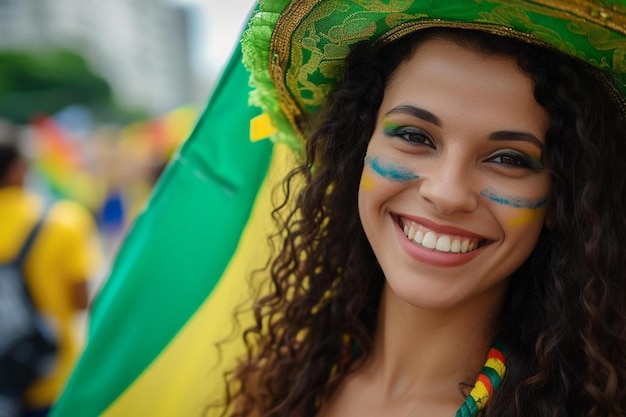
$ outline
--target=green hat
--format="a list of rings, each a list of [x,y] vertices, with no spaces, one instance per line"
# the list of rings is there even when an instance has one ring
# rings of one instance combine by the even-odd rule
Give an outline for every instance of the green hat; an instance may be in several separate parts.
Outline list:
[[[244,65],[251,71],[251,84],[255,87],[250,101],[261,108],[275,129],[271,135],[273,140],[286,143],[295,149],[301,148],[304,139],[299,122],[322,105],[326,95],[342,75],[345,59],[353,45],[362,40],[390,41],[417,30],[430,27],[447,27],[475,29],[519,39],[534,44],[550,47],[581,60],[599,69],[616,101],[626,115],[626,0],[291,0],[260,0],[260,5],[251,19],[242,41]]]

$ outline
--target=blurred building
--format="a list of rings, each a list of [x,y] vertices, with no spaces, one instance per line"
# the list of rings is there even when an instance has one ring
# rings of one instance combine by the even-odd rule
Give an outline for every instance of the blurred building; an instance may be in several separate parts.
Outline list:
[[[127,107],[140,109],[156,115],[191,101],[193,87],[189,56],[188,20],[184,10],[158,0],[0,0],[0,49],[32,49],[67,48],[82,54],[96,71],[109,81],[119,103]]]

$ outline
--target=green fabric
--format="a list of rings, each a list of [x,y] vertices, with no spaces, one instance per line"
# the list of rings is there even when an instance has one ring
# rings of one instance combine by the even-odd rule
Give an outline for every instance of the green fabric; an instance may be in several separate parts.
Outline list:
[[[259,70],[254,72],[251,80],[251,85],[261,87],[252,91],[250,98],[250,103],[263,109],[272,119],[273,124],[277,130],[272,136],[272,140],[288,144],[293,149],[301,150],[301,141],[294,135],[290,124],[281,109],[281,104],[268,69],[268,64],[270,60],[270,50],[269,46],[272,35],[272,31],[280,14],[288,2],[282,1],[262,2],[263,10],[254,14],[255,24],[248,27],[242,37],[242,44],[244,53],[243,62],[246,68]]]
[[[273,140],[285,142],[296,150],[302,147],[302,135],[298,128],[298,121],[320,107],[326,95],[341,76],[345,58],[354,44],[362,40],[381,40],[385,42],[424,27],[435,26],[448,26],[478,29],[501,34],[552,47],[586,62],[603,71],[619,92],[616,96],[626,110],[625,100],[626,92],[626,0],[586,0],[576,1],[542,0],[349,0],[300,0],[295,7],[289,7],[290,0],[262,0],[260,10],[252,19],[243,39],[244,63],[252,73],[254,103],[260,106],[271,118],[278,130]]]
[[[249,139],[249,121],[260,112],[248,104],[248,74],[241,62],[241,52],[239,48],[234,54],[216,90],[190,138],[163,174],[145,211],[139,216],[116,259],[111,273],[92,310],[88,344],[52,416],[98,416],[126,389],[163,349],[212,291],[233,254],[270,161],[272,145],[269,141],[251,143]]]

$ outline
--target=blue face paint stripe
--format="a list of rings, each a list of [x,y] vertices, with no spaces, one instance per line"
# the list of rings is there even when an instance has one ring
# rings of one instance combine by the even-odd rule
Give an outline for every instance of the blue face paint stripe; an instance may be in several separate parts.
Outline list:
[[[410,170],[404,167],[388,163],[386,164],[381,164],[378,157],[365,156],[365,163],[371,167],[377,174],[384,178],[397,182],[408,182],[419,178],[420,177]]]
[[[506,196],[502,196],[497,194],[492,191],[488,190],[484,190],[480,192],[481,196],[499,204],[506,205],[516,208],[538,209],[544,206],[549,198],[545,197],[537,201],[535,201],[522,197]]]

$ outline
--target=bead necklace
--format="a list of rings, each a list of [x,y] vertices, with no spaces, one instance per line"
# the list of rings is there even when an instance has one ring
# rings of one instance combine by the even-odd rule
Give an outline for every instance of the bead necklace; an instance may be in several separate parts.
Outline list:
[[[495,390],[500,386],[506,370],[506,347],[500,342],[496,342],[488,353],[486,362],[477,378],[474,386],[463,405],[459,409],[456,414],[456,417],[476,417],[485,406]]]

